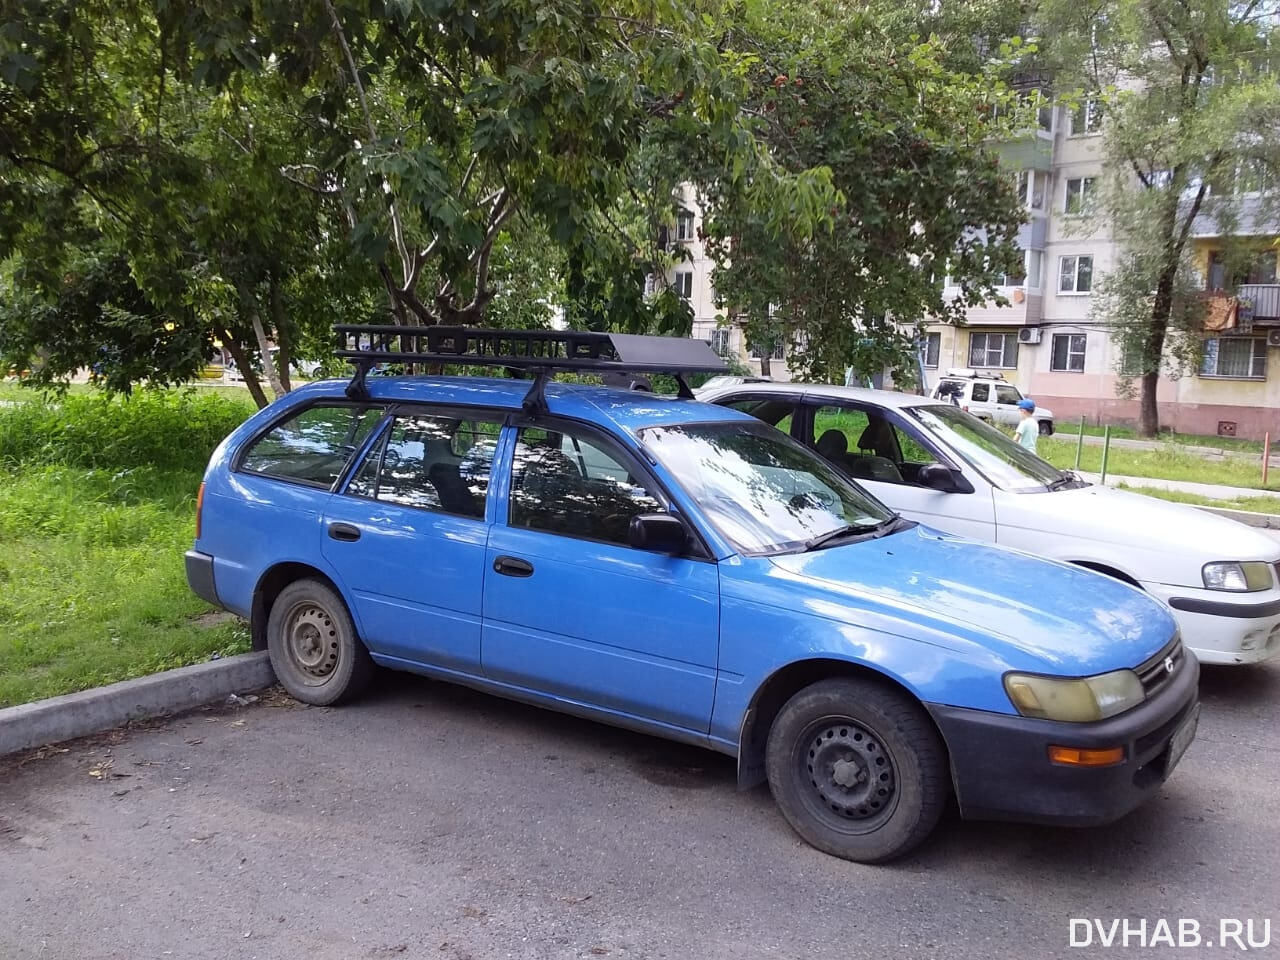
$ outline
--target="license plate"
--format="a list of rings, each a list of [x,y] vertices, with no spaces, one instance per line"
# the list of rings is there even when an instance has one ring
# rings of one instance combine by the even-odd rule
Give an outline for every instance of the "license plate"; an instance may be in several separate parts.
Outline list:
[[[1197,705],[1191,716],[1179,727],[1170,740],[1166,772],[1172,771],[1194,739],[1198,727],[1199,705]]]

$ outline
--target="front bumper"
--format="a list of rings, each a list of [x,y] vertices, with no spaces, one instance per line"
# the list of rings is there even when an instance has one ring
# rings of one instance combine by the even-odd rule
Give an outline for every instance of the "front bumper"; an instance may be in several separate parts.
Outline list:
[[[213,556],[195,550],[190,550],[185,553],[185,566],[187,579],[190,589],[198,596],[210,603],[221,608],[222,604],[218,597],[214,577]]]
[[[1280,656],[1280,590],[1251,593],[1233,593],[1150,583],[1143,583],[1143,588],[1168,606],[1177,621],[1185,646],[1193,650],[1203,664],[1243,664],[1260,662]]]
[[[1170,774],[1178,758],[1170,762],[1170,745],[1174,735],[1198,719],[1198,662],[1194,656],[1184,656],[1173,679],[1145,703],[1110,719],[1086,724],[1057,722],[928,703],[950,752],[953,780],[961,812],[965,818],[1007,820],[1066,825],[1090,825],[1116,821],[1148,799]],[[1115,766],[1095,768],[1075,767],[1052,764],[1047,755],[1050,745],[1099,749],[1124,746],[1126,759]]]

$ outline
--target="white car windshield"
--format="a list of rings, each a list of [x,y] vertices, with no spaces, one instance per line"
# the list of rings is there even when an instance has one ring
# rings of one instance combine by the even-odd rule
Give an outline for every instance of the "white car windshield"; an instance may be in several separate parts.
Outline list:
[[[909,414],[997,487],[1011,491],[1041,491],[1069,476],[1016,443],[1000,431],[978,418],[953,405],[928,405],[908,407]]]
[[[891,510],[839,474],[822,459],[781,432],[760,422],[731,421],[645,428],[639,435],[645,446],[696,502],[712,524],[741,552],[750,554],[773,553],[814,546],[814,541],[847,532],[851,537],[886,527],[896,517]]]

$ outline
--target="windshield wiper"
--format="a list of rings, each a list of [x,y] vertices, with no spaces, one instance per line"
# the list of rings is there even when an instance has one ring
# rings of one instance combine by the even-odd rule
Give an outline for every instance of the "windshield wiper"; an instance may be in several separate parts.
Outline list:
[[[903,528],[903,524],[913,525],[911,521],[907,521],[896,514],[875,524],[867,526],[858,526],[846,524],[817,536],[805,542],[803,550],[809,552],[818,549],[835,540],[848,536],[856,536],[860,539],[867,538],[875,538],[889,534]]]
[[[1084,487],[1085,483],[1078,475],[1071,471],[1061,471],[1061,475],[1056,479],[1047,484],[1046,490],[1053,491],[1064,488],[1073,483]]]

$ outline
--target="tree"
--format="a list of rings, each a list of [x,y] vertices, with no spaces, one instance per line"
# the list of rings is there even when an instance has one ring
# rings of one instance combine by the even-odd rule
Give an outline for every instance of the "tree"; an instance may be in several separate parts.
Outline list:
[[[916,338],[926,320],[962,321],[966,308],[997,298],[998,276],[1019,256],[1014,241],[1023,213],[988,144],[1011,129],[992,116],[991,103],[1010,104],[1013,95],[993,77],[949,68],[941,45],[887,30],[870,11],[834,2],[775,5],[758,17],[748,5],[731,27],[729,42],[753,53],[747,111],[761,120],[762,134],[778,161],[794,170],[828,167],[840,196],[830,209],[831,225],[808,234],[781,229],[738,195],[706,182],[709,244],[717,263],[713,283],[730,314],[745,318],[747,337],[766,356],[781,341],[789,346],[789,363],[806,378],[841,380],[850,365],[863,377],[890,366],[901,379],[913,376]],[[959,297],[943,299],[943,276],[959,286]]]
[[[1267,193],[1280,169],[1280,87],[1275,83],[1280,4],[1258,0],[1105,0],[1083,5],[1062,0],[1046,0],[1039,9],[1038,30],[1046,37],[1060,92],[1074,90],[1079,110],[1102,108],[1106,174],[1095,199],[1096,220],[1109,224],[1119,248],[1116,268],[1096,286],[1094,314],[1111,327],[1121,347],[1120,375],[1137,380],[1140,404],[1139,433],[1153,437],[1159,430],[1157,388],[1162,368],[1176,376],[1199,361],[1207,304],[1192,266],[1192,236],[1203,231],[1239,246],[1238,236],[1272,233],[1273,200],[1243,200],[1244,193]]]

